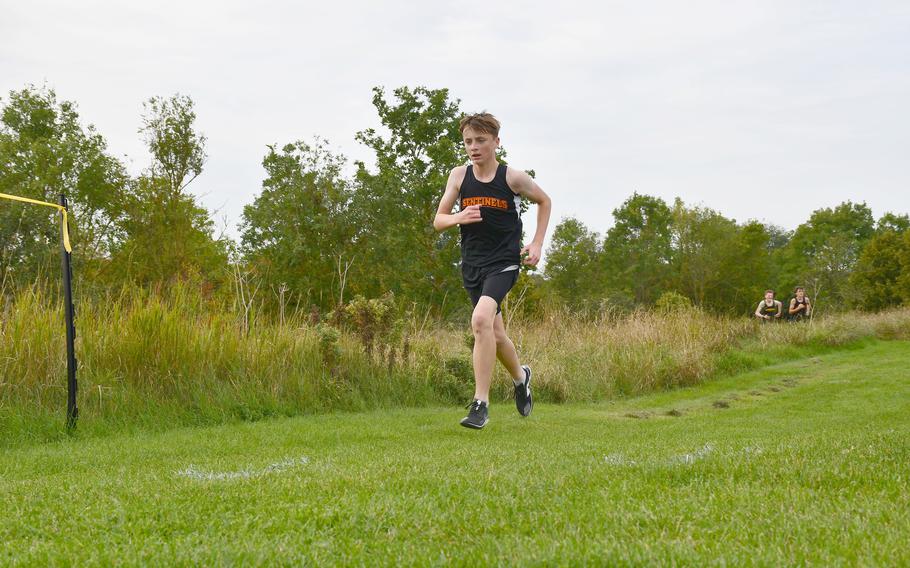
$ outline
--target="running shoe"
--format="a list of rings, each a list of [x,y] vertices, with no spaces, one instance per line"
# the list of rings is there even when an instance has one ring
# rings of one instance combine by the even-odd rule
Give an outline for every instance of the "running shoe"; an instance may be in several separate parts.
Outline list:
[[[467,407],[469,410],[468,416],[461,420],[460,424],[465,427],[475,429],[482,429],[488,421],[488,404],[475,399]]]
[[[529,416],[533,408],[533,404],[530,384],[532,372],[529,366],[523,364],[522,368],[525,374],[525,378],[523,382],[515,386],[515,399],[516,407],[520,415],[524,417]]]

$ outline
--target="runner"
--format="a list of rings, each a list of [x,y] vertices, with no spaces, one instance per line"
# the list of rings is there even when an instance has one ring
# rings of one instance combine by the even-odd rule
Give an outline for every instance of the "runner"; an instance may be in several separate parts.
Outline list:
[[[774,299],[775,292],[769,289],[765,291],[765,296],[764,300],[760,301],[755,311],[755,316],[766,322],[774,321],[778,321],[783,312],[782,303]]]
[[[496,357],[513,378],[516,406],[521,416],[528,416],[533,409],[530,366],[521,364],[514,345],[506,333],[501,312],[501,302],[517,280],[521,261],[534,267],[539,261],[551,210],[551,200],[527,173],[519,169],[505,166],[496,160],[496,150],[499,146],[500,123],[492,114],[480,113],[463,117],[460,124],[465,149],[472,165],[455,167],[451,172],[433,223],[435,229],[439,231],[460,226],[463,282],[474,307],[471,324],[474,337],[473,362],[476,390],[467,415],[461,422],[464,427],[482,429],[488,421],[489,393]],[[521,247],[522,225],[518,205],[523,197],[538,205],[536,234],[529,244]],[[458,213],[451,213],[457,201],[460,205]]]
[[[789,320],[794,322],[808,320],[811,316],[812,307],[808,297],[805,296],[805,291],[803,287],[797,287],[795,290],[795,296],[790,299],[788,311]]]

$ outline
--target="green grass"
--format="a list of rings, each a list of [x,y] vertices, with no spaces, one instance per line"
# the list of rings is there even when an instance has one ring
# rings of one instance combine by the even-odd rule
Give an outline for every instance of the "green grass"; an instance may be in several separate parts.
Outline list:
[[[702,564],[765,565],[907,565],[910,561],[910,495],[907,465],[910,461],[910,341],[870,341],[856,348],[791,362],[689,388],[603,403],[538,405],[530,419],[520,419],[508,401],[493,402],[490,426],[477,433],[457,426],[462,411],[454,407],[330,414],[200,428],[88,438],[13,449],[0,455],[0,564],[309,565],[478,565],[501,564],[576,565]]]

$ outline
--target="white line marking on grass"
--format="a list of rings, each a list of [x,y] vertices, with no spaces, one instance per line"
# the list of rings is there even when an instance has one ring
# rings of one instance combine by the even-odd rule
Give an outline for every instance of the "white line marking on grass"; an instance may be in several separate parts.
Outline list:
[[[754,446],[748,446],[743,449],[744,453],[748,455],[760,455],[764,453],[763,448],[758,446],[752,447]]]
[[[714,449],[713,445],[707,442],[703,447],[690,454],[690,453],[685,454],[671,458],[670,463],[675,464],[689,465],[703,459],[712,453]]]
[[[206,471],[199,469],[194,465],[190,465],[186,468],[175,472],[177,476],[185,477],[196,480],[203,481],[228,481],[240,479],[251,479],[261,477],[273,473],[280,473],[309,463],[309,458],[303,456],[296,458],[287,458],[258,469],[247,468],[235,471],[223,472]]]
[[[653,460],[643,460],[640,465],[690,465],[706,458],[715,451],[714,445],[707,442],[704,446],[692,452],[672,457],[665,461]],[[612,453],[604,456],[604,463],[613,466],[634,466],[639,465],[639,462],[628,458],[620,453]],[[756,453],[760,453],[759,449]]]
[[[622,454],[616,453],[611,454],[604,456],[604,462],[608,464],[608,465],[623,466],[635,465],[637,463],[633,460],[626,459]]]

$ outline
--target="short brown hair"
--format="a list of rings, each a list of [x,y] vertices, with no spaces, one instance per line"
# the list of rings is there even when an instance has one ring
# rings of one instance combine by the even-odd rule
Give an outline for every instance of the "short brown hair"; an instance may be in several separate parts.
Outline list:
[[[765,292],[765,294],[771,293],[773,295],[775,294],[774,290],[770,289],[766,289]]]
[[[491,113],[484,112],[468,115],[464,115],[461,119],[459,125],[460,132],[463,134],[464,130],[469,127],[480,132],[487,133],[498,138],[500,127],[500,123]]]

